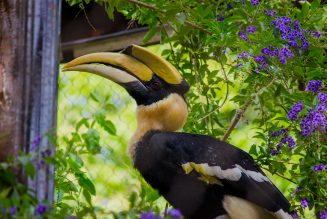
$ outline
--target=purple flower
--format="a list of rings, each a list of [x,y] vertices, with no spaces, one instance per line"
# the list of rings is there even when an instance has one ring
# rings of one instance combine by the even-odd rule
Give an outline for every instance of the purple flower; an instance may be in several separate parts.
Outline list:
[[[307,198],[302,198],[300,202],[302,207],[305,208],[309,207],[309,203],[310,204]]]
[[[170,209],[168,213],[173,219],[178,219],[182,218],[182,216],[181,212],[177,209]]]
[[[313,170],[314,172],[323,171],[327,168],[326,167],[324,164],[317,164],[319,165],[315,165],[313,168]]]
[[[228,11],[228,10],[232,9],[231,3],[229,1],[226,6],[226,10]]]
[[[42,139],[42,136],[38,135],[40,136],[36,136],[32,142],[31,147],[30,145],[30,149],[31,151],[36,149],[39,145]]]
[[[236,68],[238,68],[242,67],[242,64],[240,63],[236,65]]]
[[[11,215],[15,215],[17,212],[17,208],[18,207],[14,206],[10,208],[9,211]]]
[[[221,22],[224,21],[224,17],[219,16],[218,18],[217,16],[217,21]]]
[[[265,64],[266,62],[266,58],[263,56],[255,56],[254,60],[258,63],[261,64]]]
[[[320,92],[318,95],[319,104],[320,103],[327,103],[327,94],[326,93]]]
[[[258,0],[251,0],[250,3],[255,6],[257,6],[258,5],[260,1]]]
[[[255,33],[256,31],[256,26],[248,26],[247,28],[247,32],[250,33]]]
[[[291,212],[291,215],[293,219],[297,219],[298,218],[297,211],[295,210]]]
[[[140,215],[139,219],[164,219],[159,215],[154,214],[150,209],[150,211],[143,213]]]
[[[37,160],[36,167],[39,171],[41,169],[45,166],[45,163],[43,159],[42,159],[38,161]]]
[[[242,52],[236,56],[238,57],[236,58],[247,58],[249,56],[248,53],[244,52]]]
[[[317,31],[313,33],[313,36],[317,38],[320,38],[321,34]]]
[[[278,155],[279,151],[278,153],[278,150],[272,149],[271,148],[270,153],[273,157],[274,156]]]
[[[288,113],[288,116],[291,121],[293,121],[297,120],[298,116],[298,115],[303,109],[303,104],[302,102],[298,102],[294,104],[291,109]]]
[[[319,170],[319,165],[315,165],[313,168],[313,170],[314,172],[318,172]]]
[[[295,145],[295,141],[294,140],[291,136],[287,136],[286,138],[286,142],[288,145],[289,149],[294,149]]]
[[[239,31],[238,35],[240,38],[241,39],[247,41],[248,41],[248,37],[247,36],[243,31]]]
[[[276,15],[276,11],[274,10],[267,10],[265,11],[267,16],[275,16]]]
[[[319,215],[319,219],[327,219],[327,211],[325,208]]]
[[[302,191],[302,188],[301,187],[297,187],[295,191],[296,195],[297,194]]]
[[[52,155],[52,150],[51,149],[47,149],[41,152],[42,159],[43,158],[44,158],[48,157]]]
[[[42,215],[46,212],[47,208],[47,206],[42,204],[39,204],[37,207],[36,212],[37,210],[37,214]]]

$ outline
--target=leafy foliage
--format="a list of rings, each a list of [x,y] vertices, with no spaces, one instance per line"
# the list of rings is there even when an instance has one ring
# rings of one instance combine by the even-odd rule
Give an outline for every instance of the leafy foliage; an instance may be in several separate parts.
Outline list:
[[[327,92],[325,29],[327,7],[318,0],[308,1],[261,1],[255,0],[216,1],[112,0],[95,0],[104,6],[109,17],[113,18],[114,10],[121,12],[130,20],[149,26],[149,30],[143,39],[146,44],[156,33],[161,35],[161,54],[177,67],[185,79],[192,87],[187,96],[190,114],[183,131],[211,135],[228,141],[237,146],[242,144],[236,134],[244,129],[249,130],[249,137],[252,143],[247,149],[267,172],[284,180],[283,189],[287,188],[294,216],[309,218],[313,214],[321,218],[325,216],[327,199],[326,182],[327,147],[326,128],[326,106],[323,94]],[[17,160],[11,159],[0,165],[0,173],[6,181],[0,183],[0,200],[1,214],[7,217],[28,217],[36,212],[39,217],[65,217],[70,214],[81,218],[87,215],[94,218],[98,215],[110,215],[116,218],[137,218],[141,212],[163,212],[163,202],[159,195],[146,184],[132,166],[125,152],[126,147],[115,147],[114,142],[124,146],[128,143],[119,138],[119,125],[123,122],[117,122],[109,115],[116,112],[119,107],[111,102],[110,91],[103,92],[98,90],[86,92],[85,88],[79,87],[84,95],[92,98],[92,104],[97,111],[84,109],[84,113],[78,121],[71,119],[81,110],[80,106],[75,108],[68,102],[72,113],[67,116],[68,125],[59,118],[63,127],[70,126],[56,142],[57,148],[56,156],[46,156],[45,161],[56,165],[56,200],[53,208],[46,208],[35,200],[32,191],[28,191],[13,174],[13,170],[23,166],[29,177],[33,177],[36,167],[42,167],[42,163],[33,163],[35,157],[34,153],[22,154]],[[127,182],[120,178],[116,179],[112,176],[109,181],[104,182],[111,190],[99,189],[90,176],[96,165],[93,161],[103,155],[108,162],[103,165],[113,166],[122,174],[127,172],[130,177]],[[112,198],[115,189],[117,193],[124,190],[128,200],[128,206],[122,211],[107,210],[95,205],[96,194],[102,193]],[[72,5],[78,4],[82,8],[91,1],[75,0],[65,0]],[[60,83],[61,89],[67,88],[68,79],[62,78]],[[110,139],[110,147],[103,147],[103,138]],[[70,91],[71,96],[78,95]],[[101,177],[94,180],[101,181]]]
[[[233,139],[233,133],[241,126],[248,125],[258,133],[252,137],[257,139],[249,151],[266,170],[288,179],[294,184],[289,192],[293,194],[291,201],[294,209],[302,215],[306,207],[313,209],[316,215],[323,211],[326,201],[326,171],[313,172],[314,165],[326,164],[326,126],[321,122],[318,129],[309,136],[301,134],[303,120],[317,107],[317,96],[304,90],[311,79],[322,80],[321,92],[326,92],[325,37],[322,33],[326,19],[326,5],[321,4],[319,0],[307,1],[203,1],[182,1],[120,0],[114,1],[98,0],[106,9],[109,17],[113,18],[113,13],[116,9],[130,19],[149,26],[149,30],[144,39],[145,43],[158,32],[161,37],[161,43],[167,46],[161,53],[178,68],[192,88],[188,95],[190,118],[184,128],[185,131],[212,135],[237,144],[237,140]],[[301,100],[305,109],[295,122],[286,115],[293,105]],[[288,129],[287,133],[276,137],[269,135],[281,129]],[[310,204],[301,206],[301,201],[306,197]],[[326,108],[321,114],[321,121],[326,120]],[[294,190],[298,187],[302,187],[301,193]],[[82,0],[74,3],[83,4]]]

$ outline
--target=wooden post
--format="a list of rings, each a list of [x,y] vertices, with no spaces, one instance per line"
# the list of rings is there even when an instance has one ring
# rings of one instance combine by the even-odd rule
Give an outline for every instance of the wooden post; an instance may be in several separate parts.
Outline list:
[[[60,11],[61,0],[0,0],[0,161],[5,161],[8,155],[16,155],[20,149],[28,152],[31,141],[38,135],[42,135],[50,131],[55,135],[56,121],[57,84],[59,60],[58,53],[59,49]],[[54,196],[53,192],[54,188],[53,184],[54,170],[52,166],[47,166],[37,171],[35,179],[31,180],[21,179],[36,191],[36,196],[39,201],[47,200],[50,205]],[[38,159],[41,160],[41,150],[54,149],[45,136],[42,140],[38,149],[39,155]]]

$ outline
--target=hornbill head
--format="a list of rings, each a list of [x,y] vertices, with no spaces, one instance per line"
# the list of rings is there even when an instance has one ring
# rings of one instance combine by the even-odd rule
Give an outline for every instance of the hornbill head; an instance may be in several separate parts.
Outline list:
[[[125,88],[130,95],[134,98],[137,104],[137,114],[138,128],[129,145],[132,146],[147,132],[151,130],[176,131],[184,126],[188,113],[184,95],[189,89],[189,85],[181,76],[175,67],[163,58],[142,47],[135,45],[131,45],[120,53],[105,52],[88,54],[77,58],[64,65],[63,71],[82,71],[96,74],[113,81]],[[133,156],[133,147],[130,151]]]

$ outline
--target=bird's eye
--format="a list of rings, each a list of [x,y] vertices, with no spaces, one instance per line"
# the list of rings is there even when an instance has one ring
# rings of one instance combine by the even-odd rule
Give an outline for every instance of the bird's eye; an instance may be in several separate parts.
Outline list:
[[[161,85],[160,82],[156,81],[155,80],[152,84],[151,82],[151,88],[154,90],[160,90],[161,89]]]

